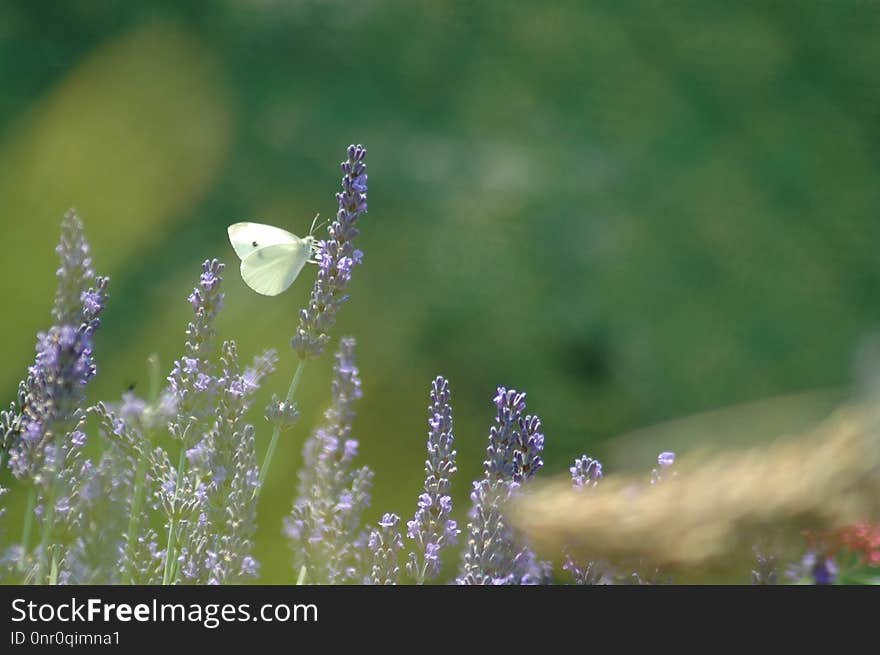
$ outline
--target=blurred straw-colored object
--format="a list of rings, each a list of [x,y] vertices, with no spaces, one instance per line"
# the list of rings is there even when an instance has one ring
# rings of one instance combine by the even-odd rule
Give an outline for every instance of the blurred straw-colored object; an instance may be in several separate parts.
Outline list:
[[[716,563],[721,559],[747,554],[759,538],[799,536],[802,529],[832,529],[877,516],[880,509],[880,458],[878,454],[878,414],[875,408],[848,406],[838,410],[809,434],[740,452],[727,452],[713,456],[703,453],[681,459],[676,466],[677,476],[658,485],[645,484],[644,477],[608,476],[595,488],[585,492],[572,489],[570,482],[554,482],[532,488],[509,506],[511,522],[525,533],[540,556],[554,558],[565,548],[578,558],[617,561],[642,557],[658,564],[684,567]]]

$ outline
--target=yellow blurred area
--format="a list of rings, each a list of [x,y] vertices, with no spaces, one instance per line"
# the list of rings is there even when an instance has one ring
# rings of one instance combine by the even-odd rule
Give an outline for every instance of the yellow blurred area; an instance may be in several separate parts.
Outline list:
[[[0,208],[7,244],[5,270],[18,271],[29,279],[27,285],[6,281],[5,298],[16,309],[17,321],[5,327],[6,347],[0,351],[0,367],[21,366],[22,354],[31,351],[35,328],[45,327],[56,259],[48,244],[55,243],[60,215],[74,205],[85,219],[87,233],[99,255],[98,272],[112,275],[129,258],[137,258],[144,247],[161,239],[164,232],[185,218],[215,178],[228,153],[233,131],[231,103],[214,58],[198,41],[167,24],[153,24],[102,44],[80,63],[7,131],[7,138],[0,148]]]

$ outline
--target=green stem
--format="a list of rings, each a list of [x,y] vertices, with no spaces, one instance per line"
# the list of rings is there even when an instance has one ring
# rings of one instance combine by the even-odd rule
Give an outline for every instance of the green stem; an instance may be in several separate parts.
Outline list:
[[[178,466],[177,475],[177,480],[175,489],[173,514],[170,518],[164,569],[163,578],[163,585],[167,585],[171,584],[172,572],[172,564],[174,560],[175,542],[176,536],[175,529],[178,493],[183,480],[183,472],[186,454],[185,448],[181,444],[181,449]]]
[[[43,579],[44,571],[48,562],[48,548],[54,526],[55,503],[57,495],[60,475],[61,466],[56,464],[57,469],[54,472],[53,478],[50,484],[46,498],[44,499],[43,522],[39,550],[39,557],[37,563],[37,567],[34,584],[43,584]],[[56,437],[54,445],[56,454],[60,451],[61,437]],[[62,429],[61,434],[67,434]]]
[[[48,584],[53,586],[58,584],[58,575],[59,569],[58,562],[57,549],[53,549],[51,565],[49,577]]]
[[[259,484],[255,492],[255,497],[258,496],[261,489],[267,478],[269,469],[277,447],[281,431],[280,423],[275,425],[269,445],[259,476]],[[285,402],[290,403],[294,401],[295,396],[305,365],[305,359],[300,359],[292,380],[286,397]]]
[[[37,563],[37,569],[34,582],[36,584],[42,584],[43,576],[45,565],[48,555],[47,551],[51,536],[54,520],[54,513],[55,497],[54,488],[54,483],[50,488],[50,492],[44,503],[44,510],[43,523],[39,548],[39,557]]]
[[[148,459],[148,447],[150,440],[150,435],[145,435],[139,454],[132,495],[131,512],[127,532],[126,544],[127,562],[131,561],[133,557],[132,549],[136,539],[140,521],[140,512],[143,499]],[[159,362],[157,354],[151,354],[147,360],[147,364],[149,380],[149,398],[151,409],[155,409],[158,404],[160,389],[160,379]],[[136,584],[133,571],[126,571],[129,584]]]
[[[19,564],[19,570],[24,571],[26,560],[29,550],[33,524],[33,517],[36,501],[36,487],[32,485],[29,490],[22,531],[21,544],[22,549]]]
[[[143,498],[143,489],[146,476],[147,454],[146,444],[142,444],[142,448],[140,453],[134,482],[133,497],[127,532],[126,543],[127,562],[131,562],[133,555],[132,551],[137,535],[139,527],[140,511]],[[129,584],[136,584],[133,573],[130,569],[127,574]]]

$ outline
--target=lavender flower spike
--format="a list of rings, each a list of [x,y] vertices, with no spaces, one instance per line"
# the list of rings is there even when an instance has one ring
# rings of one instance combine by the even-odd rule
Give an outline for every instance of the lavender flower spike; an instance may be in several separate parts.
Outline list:
[[[401,518],[394,513],[385,513],[378,525],[380,527],[371,531],[368,543],[368,548],[373,554],[373,563],[371,571],[371,582],[376,585],[389,585],[398,584],[400,573],[398,561],[398,555],[403,546],[402,539],[398,527]]]
[[[425,463],[426,478],[423,493],[419,495],[418,508],[413,519],[407,523],[407,536],[415,542],[417,550],[410,553],[406,567],[407,574],[420,585],[440,574],[440,552],[443,547],[455,544],[460,533],[456,522],[450,518],[452,507],[452,500],[450,494],[450,478],[456,471],[456,451],[452,448],[454,439],[453,435],[452,412],[449,402],[450,394],[448,381],[439,375],[432,383],[428,422],[429,428],[427,444],[428,458]]]
[[[106,303],[108,279],[95,276],[81,219],[71,210],[62,220],[61,239],[56,251],[59,256],[58,283],[53,310],[54,325],[47,331],[38,335],[35,361],[19,388],[17,402],[0,415],[0,441],[6,450],[9,467],[17,479],[31,480],[19,564],[23,570],[32,561],[29,542],[34,518],[39,518],[41,538],[35,550],[36,567],[33,571],[34,581],[43,582],[43,573],[49,570],[49,546],[53,546],[52,560],[56,565],[63,556],[62,547],[52,539],[57,525],[56,513],[62,521],[70,509],[71,477],[75,476],[86,439],[80,428],[84,418],[85,387],[97,372],[93,354],[93,335],[100,325],[100,316]]]
[[[18,479],[30,478],[39,483],[49,474],[63,466],[62,453],[55,451],[66,433],[74,429],[82,414],[80,407],[84,398],[84,388],[96,373],[92,344],[94,332],[100,327],[100,317],[107,300],[108,277],[96,277],[91,264],[90,249],[84,235],[82,222],[72,210],[66,214],[62,222],[62,235],[57,251],[61,264],[57,272],[58,284],[53,312],[55,323],[47,332],[38,335],[35,361],[19,388],[17,415],[4,413],[2,440],[8,449],[10,469]]]
[[[224,265],[215,259],[204,261],[198,285],[188,297],[194,312],[194,320],[189,323],[186,330],[185,355],[174,363],[172,371],[168,378],[169,389],[177,405],[178,420],[171,423],[170,428],[173,436],[182,440],[194,420],[206,417],[210,412],[207,401],[216,389],[217,384],[210,358],[215,338],[214,320],[222,307],[224,295],[220,290]]]
[[[369,503],[372,472],[368,467],[352,470],[352,463],[357,453],[358,443],[351,435],[355,401],[362,396],[360,377],[354,359],[354,339],[342,338],[336,357],[332,387],[333,403],[325,414],[325,423],[309,437],[303,447],[303,467],[300,474],[299,493],[290,514],[285,521],[285,532],[292,548],[294,569],[299,572],[305,566],[307,581],[318,584],[361,583],[367,575],[364,549],[367,544],[367,535],[361,531],[361,516]]]
[[[100,313],[101,299],[95,295],[96,291],[88,289],[95,278],[95,273],[92,267],[91,249],[85,237],[83,223],[75,210],[69,210],[62,219],[60,243],[56,248],[60,261],[60,266],[56,273],[58,283],[52,315],[56,325],[78,325],[84,322],[84,310],[96,316]]]
[[[335,219],[328,228],[330,238],[316,243],[316,257],[318,264],[318,273],[307,308],[301,310],[299,326],[292,340],[292,346],[302,359],[317,357],[322,354],[329,340],[328,330],[335,324],[337,311],[348,299],[346,289],[350,281],[353,268],[362,261],[362,252],[354,247],[354,240],[359,233],[357,222],[361,215],[367,212],[367,179],[365,159],[367,152],[361,145],[350,145],[347,151],[347,160],[342,163],[342,191],[336,195],[339,208]]]
[[[460,584],[530,584],[548,580],[548,565],[538,561],[530,548],[519,543],[502,514],[503,506],[522,483],[528,481],[544,465],[540,455],[543,449],[544,438],[538,416],[526,415],[525,394],[499,387],[494,400],[497,410],[495,423],[490,430],[487,458],[484,462],[484,478],[475,482],[471,496],[472,508],[469,514],[468,535],[462,570],[456,581]]]
[[[570,470],[573,487],[578,490],[587,491],[596,487],[603,475],[602,465],[599,461],[585,455],[576,459]],[[599,584],[602,580],[605,568],[597,562],[589,561],[585,563],[576,561],[566,549],[565,553],[565,560],[562,568],[570,574],[577,585],[592,585]]]

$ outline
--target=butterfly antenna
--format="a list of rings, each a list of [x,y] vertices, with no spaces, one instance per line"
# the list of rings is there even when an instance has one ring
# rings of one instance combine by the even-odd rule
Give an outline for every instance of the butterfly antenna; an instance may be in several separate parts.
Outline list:
[[[320,214],[316,213],[310,228],[309,233],[310,237],[314,232],[316,228],[316,224]]]

